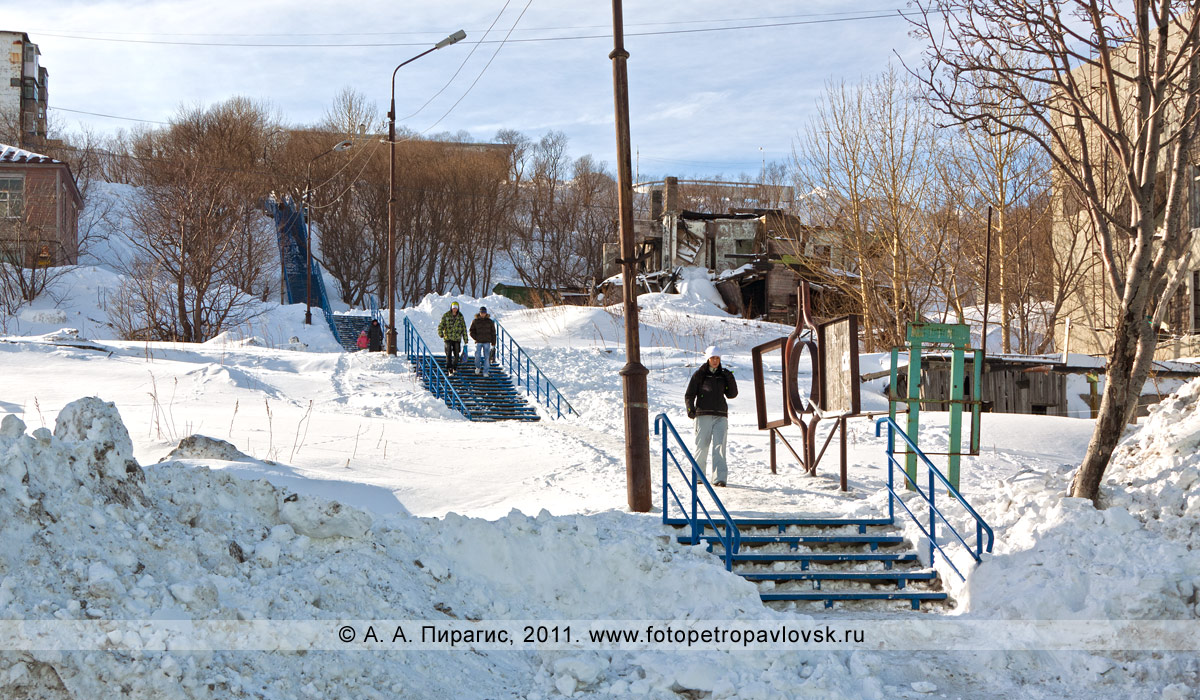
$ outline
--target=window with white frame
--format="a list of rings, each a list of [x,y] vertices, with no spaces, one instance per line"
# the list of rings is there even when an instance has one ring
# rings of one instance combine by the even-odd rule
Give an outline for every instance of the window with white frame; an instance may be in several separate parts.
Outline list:
[[[24,178],[20,176],[0,174],[0,219],[9,218],[20,218],[23,214],[24,184]]]

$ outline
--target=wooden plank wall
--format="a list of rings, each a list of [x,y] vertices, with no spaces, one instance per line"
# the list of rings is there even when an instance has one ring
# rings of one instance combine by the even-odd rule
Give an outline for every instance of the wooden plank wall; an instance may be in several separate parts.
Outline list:
[[[995,368],[985,365],[982,377],[982,397],[985,411],[1028,414],[1041,413],[1058,416],[1067,416],[1066,376],[1060,373],[1045,371],[1027,372],[1020,368],[1006,367]],[[923,368],[921,394],[922,398],[944,399],[950,397],[950,377],[949,362],[929,364]],[[932,403],[922,405],[925,410],[947,411],[949,403]],[[966,381],[969,389],[973,373],[972,362],[966,362]],[[898,377],[899,391],[903,394],[906,390],[906,377],[902,372]]]

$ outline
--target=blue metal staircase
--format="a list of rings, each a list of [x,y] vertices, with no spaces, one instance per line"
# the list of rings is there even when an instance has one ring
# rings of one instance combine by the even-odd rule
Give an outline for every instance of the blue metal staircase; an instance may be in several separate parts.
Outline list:
[[[950,489],[951,496],[977,520],[976,546],[972,549],[935,506],[934,478],[945,478],[888,418],[881,419],[876,432],[888,424],[889,502],[888,518],[845,519],[825,518],[734,519],[730,516],[665,413],[655,418],[655,432],[662,436],[663,523],[687,529],[676,539],[683,544],[703,544],[724,561],[726,569],[758,585],[762,601],[812,601],[831,607],[837,601],[905,601],[918,610],[921,602],[947,601],[937,570],[924,565],[896,527],[894,502],[898,500],[914,519],[918,518],[898,495],[892,474],[905,472],[895,458],[894,439],[899,433],[930,471],[928,491],[916,490],[929,506],[929,527],[919,524],[930,541],[928,562],[932,563],[935,550],[941,552],[955,572],[962,576],[937,540],[936,521],[941,520],[955,539],[978,562],[985,547],[983,536],[987,532],[986,551],[991,551],[993,539],[990,529],[956,490]],[[682,477],[681,490],[672,483]]]
[[[307,248],[307,228],[302,214],[295,206],[290,198],[279,199],[271,196],[264,201],[264,209],[274,218],[284,280],[283,287],[287,304],[306,303],[309,272],[306,268],[309,260]],[[311,263],[312,306],[319,306],[332,333],[346,349],[352,351],[357,349],[353,342],[348,347],[343,339],[330,305],[319,266],[314,258]]]
[[[333,314],[332,318],[334,334],[340,345],[348,352],[358,351],[357,341],[359,334],[369,326],[372,317],[356,314]]]
[[[557,418],[578,413],[565,398],[554,384],[541,370],[526,351],[518,344],[510,333],[498,322],[494,321],[497,331],[495,352],[498,362],[511,373],[518,387],[523,387],[527,396],[532,396],[536,402],[544,406]]]
[[[502,420],[539,421],[540,417],[535,408],[528,403],[508,373],[496,362],[490,362],[489,376],[475,375],[472,360],[460,361],[458,372],[447,374],[445,354],[434,355],[409,319],[404,318],[404,343],[405,353],[424,384],[429,390],[471,421],[498,421]]]

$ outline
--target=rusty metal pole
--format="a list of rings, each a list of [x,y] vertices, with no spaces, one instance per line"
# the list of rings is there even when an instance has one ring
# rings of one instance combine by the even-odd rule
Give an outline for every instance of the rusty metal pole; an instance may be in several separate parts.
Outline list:
[[[981,342],[982,356],[986,359],[987,347],[987,335],[988,320],[990,313],[989,303],[990,281],[991,243],[993,208],[989,205],[988,212],[985,248],[984,292],[983,301],[983,317],[981,333]]]
[[[612,61],[614,88],[619,206],[619,225],[627,362],[620,372],[623,386],[626,445],[627,496],[629,508],[635,512],[647,512],[652,508],[647,385],[648,369],[641,363],[638,312],[635,284],[636,262],[633,225],[631,148],[630,144],[627,63],[629,55],[623,45],[623,27],[622,0],[612,0],[614,48],[609,56]]]

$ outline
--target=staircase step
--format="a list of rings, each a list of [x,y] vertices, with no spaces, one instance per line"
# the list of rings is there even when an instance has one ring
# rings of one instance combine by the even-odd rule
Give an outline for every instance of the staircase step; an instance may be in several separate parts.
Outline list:
[[[885,519],[854,519],[820,518],[772,519],[734,518],[733,522],[739,528],[759,528],[814,527],[827,527],[854,526],[860,529],[867,527],[895,527],[894,523]],[[668,524],[686,524],[687,520],[679,519],[675,521],[668,522]],[[712,527],[711,523],[705,522],[704,527]]]
[[[750,581],[860,581],[899,582],[912,580],[931,581],[937,579],[937,572],[929,570],[904,572],[896,571],[798,571],[754,572],[733,572]]]
[[[879,562],[886,565],[914,563],[919,561],[918,555],[914,553],[894,553],[872,552],[870,553],[813,553],[781,554],[748,554],[740,553],[732,555],[732,562],[737,563],[799,562],[804,566],[810,563],[819,563],[824,564],[845,562],[850,563],[873,562]]]
[[[757,546],[770,544],[809,545],[813,544],[822,545],[853,545],[868,544],[874,547],[880,545],[898,545],[906,542],[904,537],[897,535],[784,535],[752,536],[742,536],[740,541],[742,546]],[[701,535],[699,539],[710,544],[720,543],[721,537],[717,535]],[[684,535],[677,537],[681,543],[692,544],[692,537]]]
[[[910,602],[914,610],[919,608],[920,601],[946,601],[949,597],[945,592],[919,591],[895,591],[891,592],[873,591],[838,592],[816,591],[790,591],[786,592],[760,592],[760,599],[764,601],[823,601],[826,607],[832,607],[834,601],[872,601],[901,600]]]

